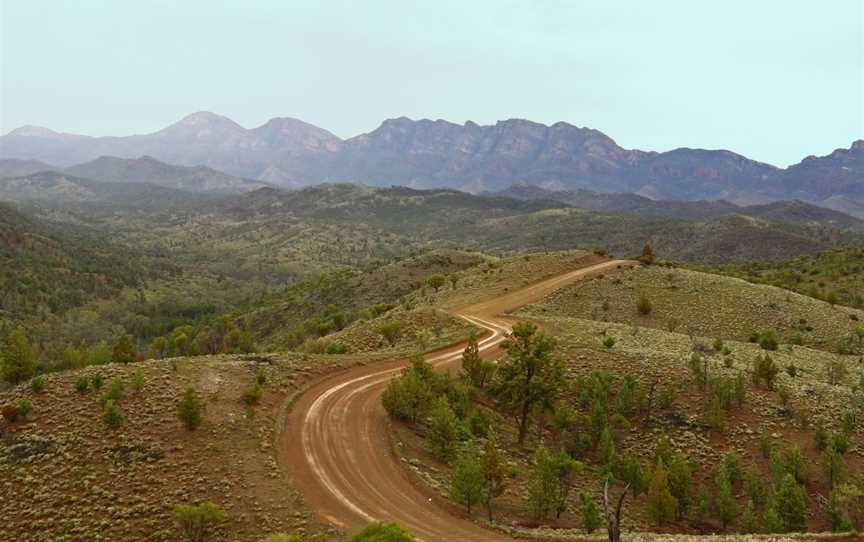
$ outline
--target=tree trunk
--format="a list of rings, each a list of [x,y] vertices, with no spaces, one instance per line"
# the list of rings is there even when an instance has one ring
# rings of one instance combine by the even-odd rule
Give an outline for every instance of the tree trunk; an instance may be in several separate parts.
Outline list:
[[[523,403],[522,410],[519,423],[518,442],[519,446],[523,447],[525,438],[527,433],[528,423],[529,419],[530,407],[529,403],[527,401]]]
[[[608,477],[604,484],[604,514],[606,522],[608,537],[608,542],[620,542],[620,521],[622,505],[630,486],[629,482],[620,496],[614,511],[610,509],[609,504],[608,487],[609,483]]]

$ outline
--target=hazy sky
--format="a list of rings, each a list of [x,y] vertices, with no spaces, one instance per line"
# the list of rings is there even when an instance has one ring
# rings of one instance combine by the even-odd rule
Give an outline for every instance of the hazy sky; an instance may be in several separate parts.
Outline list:
[[[810,154],[824,154],[864,136],[864,9],[862,0],[704,1],[682,0],[563,2],[541,1],[266,1],[0,0],[0,132],[28,123],[88,135],[122,135],[155,131],[196,110],[211,110],[252,128],[275,116],[294,116],[346,137],[372,130],[385,118],[399,116],[489,123],[514,116],[550,123],[561,120],[602,130],[625,147],[660,151],[682,146],[728,149],[783,166]]]

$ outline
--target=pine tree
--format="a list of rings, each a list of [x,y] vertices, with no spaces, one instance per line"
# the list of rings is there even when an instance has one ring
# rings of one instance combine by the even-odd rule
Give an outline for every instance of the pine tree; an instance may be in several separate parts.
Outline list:
[[[30,379],[35,374],[36,366],[36,358],[34,354],[29,340],[23,327],[17,327],[8,335],[5,348],[0,354],[0,373],[3,379],[14,384],[20,382]]]
[[[667,477],[671,494],[675,497],[678,503],[678,516],[679,518],[685,514],[689,508],[691,502],[692,484],[693,479],[691,467],[685,458],[679,453],[674,453],[669,462]]]
[[[792,475],[786,475],[776,493],[775,498],[774,506],[783,526],[784,532],[801,531],[806,530],[806,495],[805,491],[796,481]]]
[[[556,507],[558,500],[558,479],[552,454],[542,443],[535,451],[532,457],[532,463],[528,483],[528,503],[534,517],[538,519],[543,519]]]
[[[486,506],[489,521],[493,521],[493,500],[503,494],[506,482],[506,472],[505,466],[501,459],[497,446],[497,440],[493,432],[487,439],[484,447],[484,451],[481,461],[481,466],[485,482],[484,483],[483,499]]]
[[[485,483],[484,474],[481,464],[478,460],[476,450],[473,445],[469,444],[459,453],[453,466],[450,493],[453,500],[464,505],[468,513],[471,514],[473,506],[481,502]]]
[[[748,500],[741,518],[741,526],[740,531],[744,534],[751,534],[757,531],[755,507],[753,500]]]
[[[649,515],[659,526],[674,519],[677,515],[678,503],[674,496],[671,493],[668,485],[667,474],[663,462],[658,460],[651,483],[650,483],[647,494]]]
[[[202,415],[204,407],[204,403],[199,397],[194,388],[188,386],[177,406],[178,417],[186,428],[187,430],[192,431],[196,429],[200,424],[202,420]]]
[[[616,458],[616,452],[614,440],[612,433],[608,426],[604,428],[602,433],[598,448],[598,459],[602,467],[602,470],[607,473],[611,472]]]
[[[430,429],[427,437],[430,449],[438,457],[446,460],[451,458],[453,454],[453,450],[457,435],[457,418],[450,405],[447,397],[442,395],[435,402],[431,412]]]
[[[732,490],[732,486],[729,474],[725,468],[719,468],[715,476],[715,505],[718,516],[724,529],[737,518],[738,508]]]
[[[124,334],[119,337],[113,348],[112,355],[112,362],[127,364],[136,361],[137,357],[131,336]]]
[[[837,451],[833,442],[826,447],[822,455],[823,467],[830,486],[833,489],[846,478],[847,471],[843,456]]]
[[[582,525],[587,534],[591,534],[602,524],[602,520],[598,506],[592,497],[587,492],[583,491],[579,494],[580,502],[580,510],[582,521]]]
[[[852,525],[850,520],[843,509],[837,491],[835,490],[830,494],[825,507],[825,515],[828,525],[832,532],[843,532],[852,530]]]

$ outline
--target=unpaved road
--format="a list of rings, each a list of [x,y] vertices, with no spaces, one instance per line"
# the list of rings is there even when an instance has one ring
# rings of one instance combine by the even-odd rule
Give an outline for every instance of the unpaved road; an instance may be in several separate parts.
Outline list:
[[[395,521],[405,526],[422,542],[468,542],[513,540],[508,536],[489,530],[456,516],[427,489],[414,484],[391,450],[386,413],[381,405],[380,397],[387,382],[405,366],[405,359],[347,370],[319,382],[298,397],[286,419],[280,443],[282,460],[296,486],[303,494],[307,504],[325,520],[348,530],[354,530],[373,520]],[[487,358],[496,355],[512,320],[499,315],[542,298],[558,288],[600,273],[634,265],[631,261],[613,260],[574,270],[484,302],[462,308],[453,313],[489,331],[479,344],[482,355]],[[438,368],[452,368],[460,364],[464,345],[460,344],[428,355],[427,360]]]

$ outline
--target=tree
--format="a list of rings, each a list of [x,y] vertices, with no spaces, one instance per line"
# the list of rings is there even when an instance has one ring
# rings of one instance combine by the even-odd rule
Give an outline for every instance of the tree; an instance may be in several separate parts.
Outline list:
[[[564,382],[564,371],[560,360],[554,360],[551,355],[555,347],[554,339],[540,332],[534,324],[529,322],[522,322],[514,325],[511,333],[502,346],[508,354],[497,369],[497,379],[494,391],[496,396],[507,409],[515,413],[518,423],[518,444],[523,447],[528,427],[529,418],[534,407],[542,401],[554,402]]]
[[[182,398],[178,403],[177,408],[178,417],[181,421],[187,430],[192,431],[196,429],[200,424],[203,418],[202,414],[204,409],[204,402],[199,397],[195,389],[190,386],[186,388]]]
[[[17,327],[9,333],[4,350],[0,354],[0,373],[2,373],[2,378],[8,382],[15,384],[29,379],[35,374],[36,366],[36,359],[29,340],[23,327]]]
[[[469,336],[467,344],[462,356],[462,368],[460,374],[461,378],[472,385],[478,388],[483,388],[486,384],[490,375],[494,370],[494,365],[483,361],[479,354],[479,347],[476,334],[472,331]]]
[[[105,424],[112,428],[116,428],[122,423],[123,417],[122,412],[116,404],[114,400],[109,400],[106,401],[103,412],[103,420]]]
[[[663,462],[658,460],[651,483],[650,483],[647,494],[649,515],[659,526],[674,519],[677,515],[678,503],[674,496],[671,493],[668,484],[667,473]]]
[[[112,352],[112,362],[127,364],[136,361],[137,355],[131,336],[127,334],[123,334],[118,339],[114,345]]]
[[[609,426],[606,426],[602,432],[598,448],[598,459],[605,473],[611,472],[616,458],[616,450],[612,432]]]
[[[473,506],[480,503],[484,495],[484,488],[486,481],[484,474],[483,467],[477,457],[476,450],[472,444],[468,444],[458,455],[454,463],[451,481],[450,494],[454,501],[464,505],[470,516]]]
[[[184,535],[189,542],[203,542],[213,527],[225,519],[225,514],[221,507],[211,502],[205,502],[197,505],[185,504],[177,505],[174,510],[174,515]]]
[[[852,530],[852,525],[850,520],[843,509],[837,490],[833,490],[829,496],[824,511],[827,522],[832,532],[848,531]]]
[[[829,482],[829,486],[833,489],[840,483],[844,482],[847,472],[845,463],[841,453],[836,449],[835,445],[832,441],[826,448],[822,455],[823,467],[826,476]]]
[[[168,342],[164,336],[157,336],[151,343],[150,350],[151,356],[155,359],[162,359],[166,354],[168,350]]]
[[[483,498],[487,511],[489,521],[493,521],[493,500],[503,494],[506,482],[505,471],[505,466],[501,459],[497,446],[497,440],[494,434],[490,434],[484,446],[484,452],[480,461],[484,479]]]
[[[579,495],[580,501],[580,510],[583,529],[589,534],[593,533],[596,529],[603,522],[597,505],[593,498],[586,492],[582,491]]]
[[[680,453],[675,453],[670,457],[667,475],[670,492],[676,499],[678,503],[678,517],[683,516],[689,508],[692,498],[693,471],[688,461]]]
[[[552,466],[557,480],[556,505],[556,518],[560,518],[561,515],[567,508],[570,492],[574,483],[574,477],[581,473],[585,466],[581,462],[574,460],[562,449],[552,453]]]
[[[351,537],[349,542],[414,542],[414,539],[407,530],[395,523],[373,522],[368,525],[356,533]]]
[[[720,467],[714,477],[715,489],[715,507],[719,518],[724,529],[737,518],[738,510],[736,501],[732,491],[732,485],[729,473],[726,468]]]
[[[554,462],[551,451],[541,444],[534,452],[528,482],[528,503],[534,517],[538,519],[544,519],[558,504],[558,480]]]
[[[441,274],[434,274],[427,278],[427,284],[431,287],[437,292],[445,284],[447,280],[445,276]]]
[[[638,256],[637,260],[646,265],[652,264],[655,260],[655,255],[650,243],[646,242],[639,257]]]
[[[774,500],[774,507],[782,524],[784,532],[801,531],[806,530],[806,495],[805,491],[796,481],[792,475],[787,474],[784,478],[776,492]]]
[[[457,272],[453,272],[448,276],[448,280],[451,282],[452,288],[453,289],[455,290],[459,281],[461,278],[461,274]]]
[[[429,433],[427,437],[429,447],[433,454],[444,460],[450,459],[453,454],[453,450],[457,437],[457,418],[448,401],[446,396],[442,395],[434,402],[431,412]]]
[[[752,500],[748,500],[742,515],[740,531],[745,534],[751,534],[757,532],[756,517],[755,506]]]
[[[395,345],[399,337],[401,330],[401,324],[394,321],[390,321],[383,324],[379,327],[379,332],[385,339],[391,347]]]
[[[429,381],[432,377],[432,369],[420,356],[405,369],[400,377],[390,381],[382,395],[382,404],[390,415],[396,418],[414,423],[430,409],[434,396]]]

